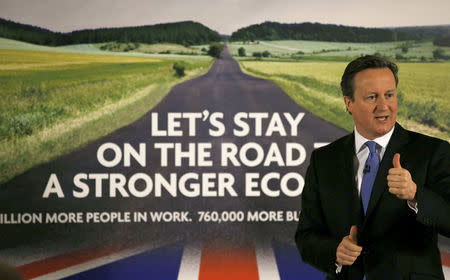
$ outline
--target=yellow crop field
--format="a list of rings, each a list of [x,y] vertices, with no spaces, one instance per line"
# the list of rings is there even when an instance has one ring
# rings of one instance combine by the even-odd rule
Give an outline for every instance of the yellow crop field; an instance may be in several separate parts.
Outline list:
[[[66,65],[75,65],[95,63],[130,63],[147,62],[147,63],[160,61],[159,59],[142,57],[94,55],[69,53],[46,52],[38,51],[10,50],[0,50],[0,70],[13,70],[35,68],[52,67]]]
[[[420,103],[434,100],[443,111],[450,112],[450,63],[401,63],[399,66],[399,88],[405,95],[405,99],[411,101]]]
[[[251,69],[271,75],[274,74],[284,74],[300,76],[308,76],[319,80],[325,82],[338,85],[342,74],[345,68],[347,63],[341,62],[320,62],[322,61],[314,62],[286,62],[242,61],[242,65],[246,68]]]

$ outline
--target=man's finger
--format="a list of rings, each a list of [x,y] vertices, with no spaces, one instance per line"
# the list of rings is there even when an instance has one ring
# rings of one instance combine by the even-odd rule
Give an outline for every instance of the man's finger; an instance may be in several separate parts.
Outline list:
[[[353,242],[357,243],[357,227],[358,226],[355,225],[351,226],[350,233],[349,237],[351,241],[355,241]]]
[[[359,255],[360,254],[356,255],[349,255],[342,251],[338,251],[337,254],[337,259],[343,261],[341,260],[347,261],[352,263],[356,260]]]
[[[361,253],[361,251],[355,251],[349,250],[343,246],[343,247],[340,248],[339,252],[344,255],[352,257],[358,257]]]
[[[338,254],[337,258],[338,262],[344,264],[349,265],[353,264],[356,259],[356,257],[348,256],[344,254]]]
[[[403,176],[395,175],[388,175],[387,178],[388,182],[401,182],[405,181],[405,180]]]
[[[404,169],[398,168],[391,168],[390,170],[389,168],[388,174],[391,175],[400,175],[404,174]]]
[[[398,153],[396,153],[393,158],[393,167],[396,168],[402,168],[400,162],[400,154]]]
[[[343,245],[345,249],[349,251],[349,252],[353,252],[360,253],[362,251],[362,247],[359,246],[354,244],[349,243],[344,245]]]
[[[362,251],[362,247],[355,244],[351,241],[349,240],[351,239],[347,239],[347,242],[342,242],[343,247],[350,251],[356,252],[360,252]]]
[[[390,187],[389,190],[390,193],[398,196],[399,195],[403,195],[404,193],[404,191],[402,189],[393,187]]]
[[[405,182],[403,181],[389,181],[388,179],[388,186],[394,188],[406,188],[407,186]]]

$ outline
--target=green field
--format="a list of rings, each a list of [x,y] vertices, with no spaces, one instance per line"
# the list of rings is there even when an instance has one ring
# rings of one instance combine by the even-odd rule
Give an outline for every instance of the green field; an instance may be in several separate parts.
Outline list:
[[[240,61],[242,68],[251,74],[270,79],[278,83],[297,103],[323,118],[348,130],[353,130],[353,123],[351,117],[346,113],[339,85],[341,77],[347,62],[286,62],[264,61]],[[450,139],[450,90],[449,86],[450,76],[450,63],[399,63],[399,115],[399,121],[406,126],[414,130],[446,139]]]
[[[156,58],[200,60],[209,61],[211,57],[204,55],[198,55],[203,52],[200,50],[205,46],[194,46],[187,48],[181,45],[173,44],[141,44],[141,49],[125,52],[123,50],[126,44],[120,45],[120,51],[113,51],[101,50],[100,47],[104,44],[83,44],[54,47],[37,45],[29,43],[3,38],[0,37],[0,49],[11,50],[45,51],[55,53],[72,53],[81,54],[104,55],[109,57],[114,56]],[[185,55],[191,52],[197,53],[194,55]],[[160,53],[165,52],[165,55]],[[178,54],[180,53],[186,53],[184,54]]]
[[[266,41],[248,42],[244,44],[243,42],[234,42],[228,43],[229,49],[233,56],[237,56],[239,47],[245,48],[247,56],[251,56],[255,52],[262,52],[266,50],[276,57],[291,57],[292,55],[307,56],[356,57],[356,56],[379,53],[384,56],[393,57],[398,54],[410,59],[421,60],[422,56],[428,60],[433,58],[433,51],[438,48],[430,42],[416,42],[412,41],[400,42],[366,43],[325,42],[319,41],[285,40],[283,41]],[[446,55],[450,55],[450,47],[440,47]],[[402,47],[407,47],[407,51],[405,54],[402,50]]]
[[[117,129],[137,119],[160,101],[174,84],[206,72],[212,63],[212,58],[194,56],[160,55],[135,57],[129,56],[81,54],[68,52],[49,52],[38,47],[39,51],[0,49],[0,182],[3,182],[37,164],[47,161]],[[186,66],[187,77],[180,78],[175,75],[172,66],[175,61],[182,61],[176,58],[182,58]],[[52,50],[60,48],[48,48]]]
[[[95,44],[95,47],[99,49],[112,51],[115,52],[145,53],[150,54],[171,54],[194,55],[201,55],[206,53],[195,47],[186,47],[182,45],[170,43],[145,44],[143,43],[125,43],[109,42],[107,43]]]

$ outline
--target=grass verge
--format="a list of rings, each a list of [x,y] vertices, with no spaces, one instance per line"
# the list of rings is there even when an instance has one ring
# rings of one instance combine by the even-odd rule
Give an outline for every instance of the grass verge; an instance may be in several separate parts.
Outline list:
[[[241,63],[242,70],[248,74],[250,74],[262,78],[271,80],[278,84],[296,103],[305,108],[317,116],[349,131],[353,130],[353,121],[350,115],[345,112],[345,107],[341,97],[336,94],[337,88],[333,88],[333,86],[323,83],[313,78],[298,76],[294,76],[283,74],[273,75],[275,74],[266,74],[255,70],[251,68],[247,68]],[[325,89],[332,89],[330,92]]]

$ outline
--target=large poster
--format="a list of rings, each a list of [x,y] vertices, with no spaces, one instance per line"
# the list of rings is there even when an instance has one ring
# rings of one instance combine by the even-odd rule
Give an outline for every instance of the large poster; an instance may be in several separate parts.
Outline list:
[[[11,29],[25,39],[0,38],[0,96],[0,156],[0,259],[17,268],[25,279],[322,279],[325,274],[302,262],[294,241],[301,205],[301,196],[311,152],[349,133],[353,128],[352,120],[345,109],[339,89],[339,81],[346,64],[353,58],[365,54],[379,54],[397,61],[400,69],[399,100],[399,122],[408,128],[446,140],[450,139],[448,93],[450,47],[433,44],[434,37],[374,42],[315,40],[261,39],[222,37],[226,44],[218,59],[208,55],[209,43],[181,42],[144,43],[128,33],[119,40],[61,45],[52,42],[32,43],[28,33]],[[293,2],[235,1],[158,2],[60,1],[35,2],[5,1],[1,4],[0,18],[61,32],[85,29],[150,25],[191,19],[227,36],[241,28],[266,21],[335,23],[356,27],[385,27],[447,24],[445,0],[434,8],[428,3],[402,3],[402,8],[414,14],[426,12],[423,17],[398,17],[399,11],[374,2],[366,4],[322,2],[318,4]],[[449,276],[450,242],[441,236],[440,245],[444,271]],[[436,31],[448,36],[448,26],[440,26]]]

